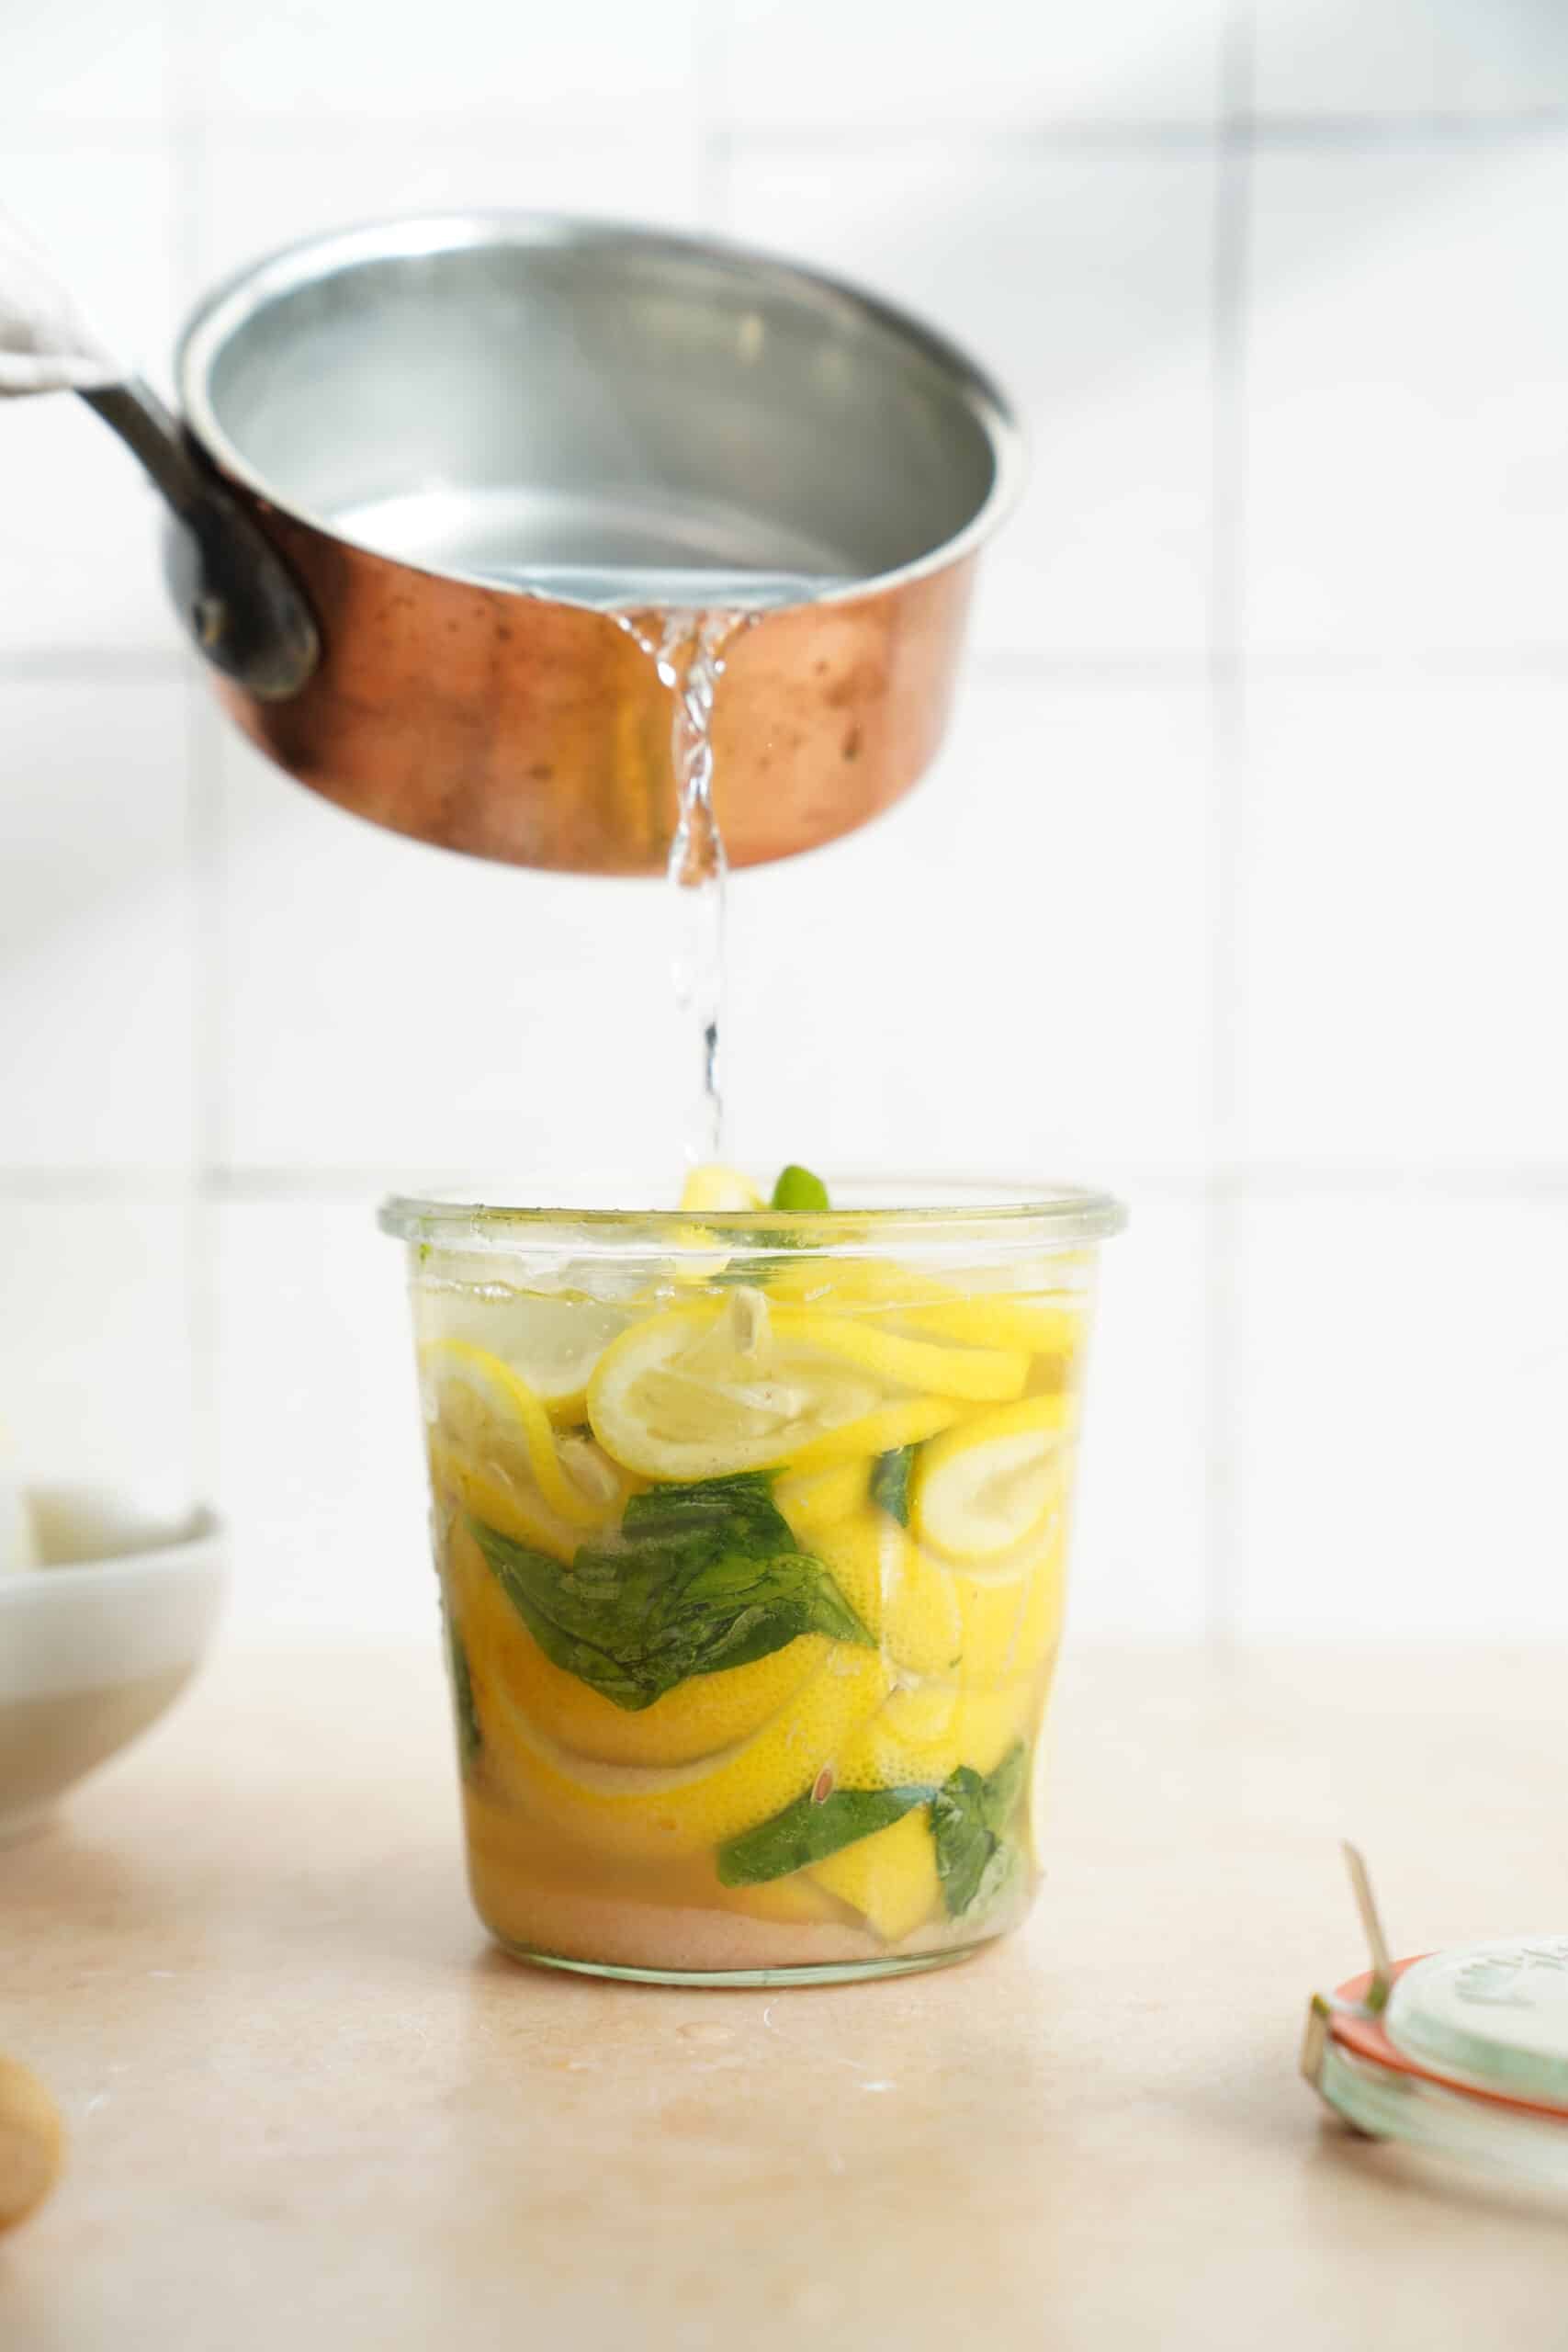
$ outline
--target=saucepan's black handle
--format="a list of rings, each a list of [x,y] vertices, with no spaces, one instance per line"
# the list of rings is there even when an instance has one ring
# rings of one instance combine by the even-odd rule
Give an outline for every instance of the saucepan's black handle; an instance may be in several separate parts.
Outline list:
[[[297,694],[316,670],[321,657],[321,638],[306,597],[281,556],[186,441],[174,417],[147,384],[132,379],[81,394],[133,452],[164,499],[169,514],[164,544],[164,576],[182,620],[204,659],[262,700],[279,701]]]

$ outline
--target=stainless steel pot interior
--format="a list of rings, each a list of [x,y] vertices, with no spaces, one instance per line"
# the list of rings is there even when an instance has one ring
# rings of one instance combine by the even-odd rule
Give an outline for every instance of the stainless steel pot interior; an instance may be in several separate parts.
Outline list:
[[[533,215],[488,213],[382,224],[308,242],[253,268],[211,297],[187,329],[177,364],[186,421],[220,466],[285,510],[426,569],[493,580],[522,574],[548,592],[609,602],[620,573],[686,570],[806,575],[818,591],[907,578],[952,560],[987,533],[1014,492],[1020,463],[1017,429],[1003,397],[961,353],[911,319],[831,280],[753,253],[628,228]]]

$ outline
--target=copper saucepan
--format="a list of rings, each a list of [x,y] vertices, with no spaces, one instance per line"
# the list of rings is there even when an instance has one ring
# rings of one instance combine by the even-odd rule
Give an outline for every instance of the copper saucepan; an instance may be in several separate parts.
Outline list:
[[[199,307],[177,351],[183,428],[136,382],[85,394],[136,451],[174,509],[167,563],[174,594],[238,725],[279,765],[344,808],[442,846],[538,867],[633,875],[662,866],[673,824],[669,691],[607,605],[758,600],[773,607],[732,640],[714,717],[716,805],[735,865],[776,858],[849,832],[907,791],[932,758],[946,721],[977,548],[1012,498],[1021,467],[1018,430],[1005,399],[959,351],[907,316],[829,278],[736,247],[579,220],[490,212],[394,221],[312,239],[244,271]]]

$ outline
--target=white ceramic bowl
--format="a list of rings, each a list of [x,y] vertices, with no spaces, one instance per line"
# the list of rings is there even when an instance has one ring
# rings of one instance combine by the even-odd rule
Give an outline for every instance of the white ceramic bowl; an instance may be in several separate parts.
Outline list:
[[[62,1487],[32,1489],[28,1498],[42,1566],[0,1577],[0,1845],[41,1825],[64,1792],[156,1721],[188,1681],[208,1647],[221,1608],[224,1585],[221,1529],[213,1514],[201,1509],[173,1519],[110,1489]]]

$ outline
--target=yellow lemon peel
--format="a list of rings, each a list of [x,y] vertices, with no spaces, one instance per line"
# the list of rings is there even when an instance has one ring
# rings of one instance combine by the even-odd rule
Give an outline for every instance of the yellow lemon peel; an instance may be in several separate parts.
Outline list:
[[[502,1447],[520,1446],[532,1481],[551,1510],[572,1525],[584,1528],[603,1525],[615,1510],[617,1497],[590,1496],[563,1466],[555,1431],[544,1404],[522,1376],[498,1357],[463,1339],[446,1338],[430,1340],[421,1351],[421,1368],[435,1384],[436,1422],[456,1423],[457,1432],[476,1422],[481,1430],[488,1419]],[[482,1442],[468,1442],[462,1448],[472,1458],[484,1459]]]
[[[1062,1503],[1071,1464],[1066,1441],[1073,1420],[1071,1398],[1059,1392],[1028,1397],[992,1411],[976,1414],[932,1438],[917,1458],[910,1491],[910,1526],[919,1540],[958,1563],[988,1562],[1014,1551]]]

